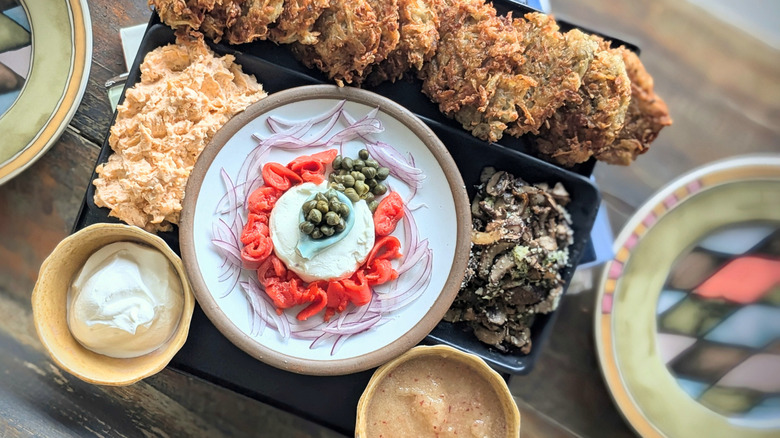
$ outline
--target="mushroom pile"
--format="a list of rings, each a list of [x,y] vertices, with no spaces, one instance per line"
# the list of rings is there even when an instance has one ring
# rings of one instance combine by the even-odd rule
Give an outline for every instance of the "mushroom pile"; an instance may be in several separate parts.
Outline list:
[[[504,352],[515,349],[527,354],[531,349],[531,336],[530,327],[536,314],[550,312],[556,308],[563,290],[563,281],[559,272],[569,263],[568,247],[573,241],[570,216],[565,208],[571,197],[560,182],[551,187],[547,183],[531,184],[507,172],[488,167],[482,171],[478,192],[472,203],[472,247],[466,276],[458,296],[445,316],[447,322],[466,322],[480,341]]]

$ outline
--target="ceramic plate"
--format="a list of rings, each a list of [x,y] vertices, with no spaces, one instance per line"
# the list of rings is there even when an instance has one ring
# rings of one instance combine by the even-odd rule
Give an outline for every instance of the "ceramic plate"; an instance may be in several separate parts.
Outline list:
[[[86,0],[0,0],[0,130],[3,134],[3,140],[0,144],[0,184],[12,178],[30,165],[52,146],[74,115],[86,87],[91,59],[92,44],[91,23]]]
[[[217,328],[235,344],[258,359],[280,368],[304,374],[345,374],[375,367],[417,344],[438,323],[457,293],[466,267],[470,238],[470,214],[465,187],[454,161],[439,140],[421,121],[393,102],[364,90],[323,85],[296,88],[274,94],[253,105],[222,128],[200,156],[187,186],[180,231],[182,255],[200,305]],[[301,308],[292,308],[278,316],[264,292],[254,294],[246,289],[256,277],[256,271],[241,270],[238,280],[225,270],[225,258],[212,241],[221,234],[220,221],[228,225],[245,219],[247,213],[240,207],[236,219],[222,210],[231,187],[251,180],[240,170],[249,157],[257,157],[257,168],[268,161],[286,164],[296,157],[335,148],[346,156],[355,156],[366,144],[362,138],[336,142],[340,132],[353,121],[369,116],[376,108],[382,131],[365,136],[368,141],[389,143],[413,167],[421,170],[425,180],[416,191],[391,174],[386,184],[408,201],[411,217],[402,221],[393,233],[402,243],[401,251],[416,262],[393,283],[377,286],[371,304],[360,308],[351,307],[325,324],[320,313],[302,324],[294,317]],[[268,117],[288,123],[301,123],[323,119],[304,129],[302,138],[330,144],[289,150],[282,146],[268,146],[274,136]],[[348,336],[342,335],[350,324],[376,319],[377,323],[367,330]],[[390,297],[407,290],[419,291],[400,300]],[[415,233],[406,232],[405,226],[417,229],[417,245],[410,241]],[[393,262],[400,271],[404,258]],[[238,200],[244,196],[238,187]]]
[[[631,426],[642,436],[775,437],[780,434],[780,259],[780,156],[745,156],[715,163],[691,172],[657,193],[628,223],[615,242],[616,257],[607,265],[598,298],[595,331],[602,371],[615,402]]]

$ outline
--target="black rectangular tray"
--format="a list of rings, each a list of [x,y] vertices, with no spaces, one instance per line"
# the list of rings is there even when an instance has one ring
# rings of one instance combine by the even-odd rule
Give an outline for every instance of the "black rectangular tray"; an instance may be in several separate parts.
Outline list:
[[[237,348],[215,328],[200,308],[196,306],[187,342],[170,363],[173,368],[192,374],[309,419],[346,434],[353,434],[357,401],[374,370],[345,376],[323,377],[298,375],[277,369],[258,361]],[[455,160],[472,197],[482,168],[487,165],[511,172],[530,182],[562,182],[572,196],[572,203],[567,207],[573,219],[575,241],[570,250],[571,265],[561,272],[567,286],[579,260],[585,262],[593,260],[593,253],[589,243],[589,235],[599,204],[599,192],[587,178],[591,173],[595,162],[591,161],[572,169],[563,169],[530,156],[532,139],[506,137],[497,144],[480,141],[462,129],[458,123],[443,116],[421,91],[419,80],[383,84],[370,90],[398,102],[418,115],[436,134],[448,148]],[[220,55],[233,54],[246,73],[254,74],[268,93],[304,85],[328,83],[327,78],[317,71],[306,69],[293,57],[288,48],[264,41],[236,46],[209,43],[213,50]],[[556,317],[554,313],[537,317],[532,327],[533,350],[528,354],[504,354],[488,348],[461,327],[443,321],[424,339],[423,344],[448,344],[479,356],[508,378],[510,374],[526,374],[531,370],[545,339],[549,334]],[[140,65],[146,53],[158,47],[175,41],[173,31],[161,23],[157,15],[153,14],[126,82],[125,90],[140,81]],[[101,222],[120,222],[115,218],[108,217],[108,210],[94,205],[94,186],[90,183],[73,231]],[[501,13],[511,9],[517,16],[533,10],[508,0],[497,0],[493,2]],[[179,254],[178,229],[173,231],[157,233]],[[105,163],[112,152],[106,137],[96,164]],[[575,27],[565,22],[559,22],[563,30]],[[636,46],[605,37],[635,50]]]

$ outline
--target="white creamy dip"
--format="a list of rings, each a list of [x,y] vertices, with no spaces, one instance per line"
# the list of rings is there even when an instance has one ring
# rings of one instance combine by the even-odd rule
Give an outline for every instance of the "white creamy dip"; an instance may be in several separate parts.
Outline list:
[[[306,282],[343,278],[349,276],[364,262],[373,246],[375,237],[372,213],[364,200],[355,203],[350,214],[355,215],[354,225],[350,232],[342,239],[317,253],[309,259],[303,257],[297,249],[301,233],[299,229],[300,213],[303,204],[314,194],[327,190],[327,181],[319,186],[312,183],[305,183],[291,188],[280,197],[276,203],[270,217],[270,230],[276,256],[291,270]]]
[[[156,350],[170,338],[177,328],[183,309],[183,295],[181,282],[174,268],[166,257],[157,250],[137,243],[117,242],[103,247],[90,256],[76,277],[68,296],[68,325],[75,339],[85,347],[97,353],[116,358],[128,358],[140,356]]]

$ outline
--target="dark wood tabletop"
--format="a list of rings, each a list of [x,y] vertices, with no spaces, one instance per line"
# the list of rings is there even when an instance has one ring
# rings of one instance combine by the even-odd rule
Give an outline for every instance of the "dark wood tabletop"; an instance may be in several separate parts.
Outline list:
[[[322,437],[339,435],[287,412],[170,368],[128,387],[103,387],[87,384],[59,369],[49,358],[34,331],[30,297],[41,264],[57,243],[71,232],[113,114],[103,83],[125,70],[118,29],[148,21],[151,12],[144,0],[89,0],[94,46],[88,88],[77,113],[55,146],[27,170],[0,187],[0,436],[257,436]],[[630,0],[552,1],[552,9],[559,18],[633,42],[642,49],[642,59],[654,77],[657,91],[666,99],[675,124],[663,131],[649,152],[628,168],[597,164],[595,175],[607,205],[612,228],[617,232],[635,210],[656,190],[686,171],[714,160],[752,152],[780,152],[780,52],[745,32],[722,21],[697,6],[682,0],[634,1]],[[594,290],[587,290],[563,298],[554,330],[531,374],[511,378],[510,386],[523,416],[523,436],[632,436],[612,402],[600,374],[593,336]]]

